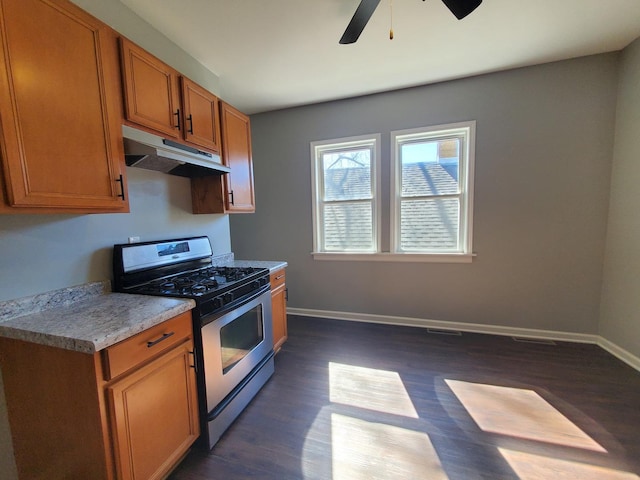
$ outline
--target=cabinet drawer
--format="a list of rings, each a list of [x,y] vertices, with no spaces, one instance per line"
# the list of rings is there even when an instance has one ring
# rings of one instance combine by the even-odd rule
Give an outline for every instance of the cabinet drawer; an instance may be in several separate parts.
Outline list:
[[[277,271],[270,274],[270,279],[271,289],[274,290],[279,286],[285,284],[285,271],[286,270],[282,269]]]
[[[191,312],[185,312],[167,321],[157,325],[134,336],[105,349],[104,353],[105,375],[105,380],[109,380],[150,359],[160,353],[192,336],[192,329]]]

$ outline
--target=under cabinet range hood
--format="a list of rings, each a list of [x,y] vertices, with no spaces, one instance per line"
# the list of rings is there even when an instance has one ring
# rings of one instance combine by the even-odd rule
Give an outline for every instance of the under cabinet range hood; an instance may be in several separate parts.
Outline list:
[[[163,172],[168,174],[191,178],[218,175],[230,172],[230,168],[223,166],[219,155],[201,151],[195,148],[183,145],[173,141],[123,124],[124,149],[126,166],[134,167]]]

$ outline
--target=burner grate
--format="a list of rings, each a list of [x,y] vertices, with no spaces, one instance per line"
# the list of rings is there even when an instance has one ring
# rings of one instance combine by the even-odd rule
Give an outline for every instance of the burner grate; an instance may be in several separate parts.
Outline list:
[[[173,296],[204,297],[214,296],[236,285],[251,281],[255,275],[261,273],[264,269],[249,267],[206,266],[199,269],[175,274],[167,277],[152,279],[129,290],[133,293]]]

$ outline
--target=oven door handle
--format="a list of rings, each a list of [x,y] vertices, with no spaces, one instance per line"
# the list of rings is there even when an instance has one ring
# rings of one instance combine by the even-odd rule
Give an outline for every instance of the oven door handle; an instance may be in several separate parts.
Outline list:
[[[147,344],[147,348],[150,348],[165,340],[175,334],[175,332],[169,332],[164,334],[159,338],[153,341],[148,341]]]

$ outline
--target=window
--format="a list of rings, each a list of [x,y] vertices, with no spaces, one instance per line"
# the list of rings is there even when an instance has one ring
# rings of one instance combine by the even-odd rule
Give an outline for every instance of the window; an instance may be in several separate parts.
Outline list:
[[[475,133],[475,121],[390,132],[390,157],[381,159],[379,150],[380,135],[345,138],[311,143],[313,204],[314,259],[323,260],[407,261],[446,262],[470,262],[472,258],[473,176]],[[380,181],[380,162],[387,161],[390,168],[390,189],[384,192],[384,205],[389,205],[389,209],[382,212],[381,204],[383,192]]]
[[[380,212],[378,195],[379,189],[378,172],[379,150],[379,135],[373,136],[355,137],[323,142],[312,142],[311,147],[313,182],[314,252],[335,253],[375,253],[379,251],[379,218]]]
[[[397,254],[432,254],[471,255],[473,184],[473,173],[475,122],[464,123],[392,132],[391,239],[391,252]]]

